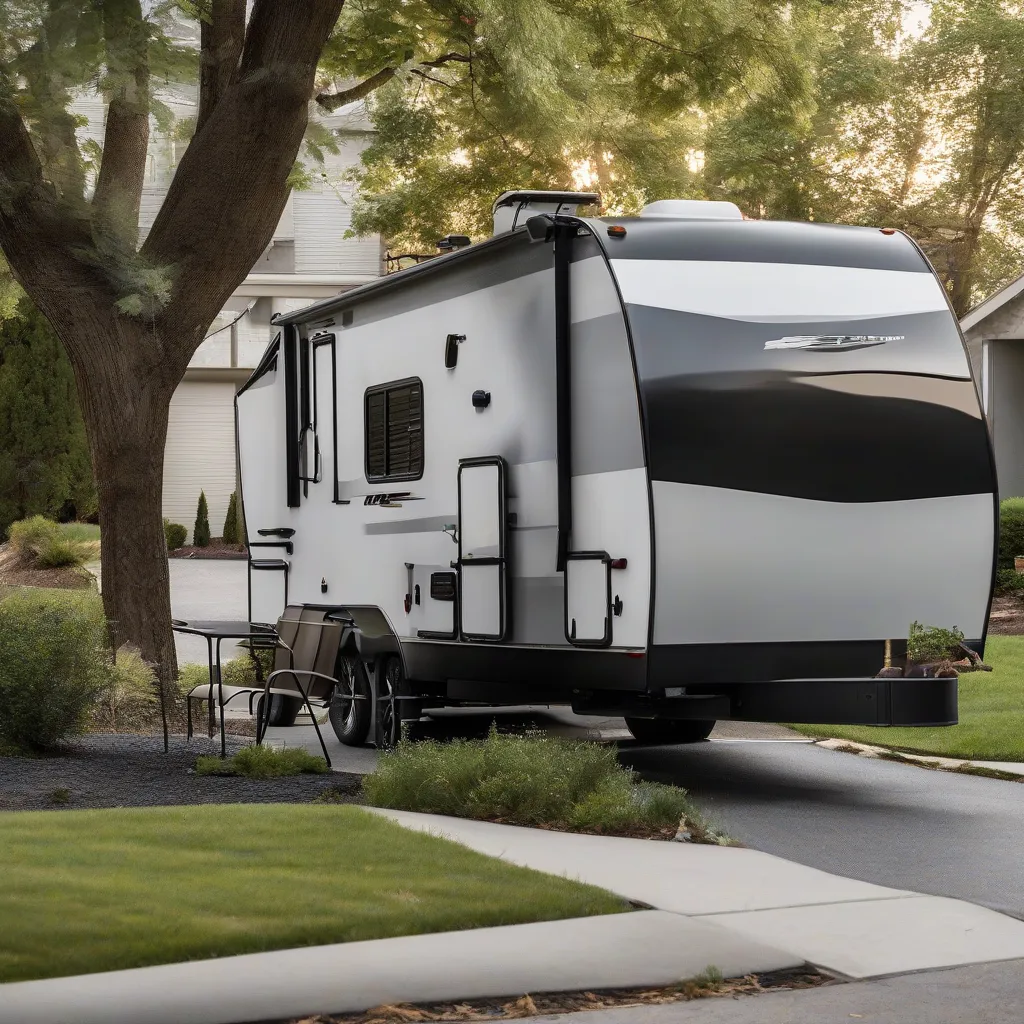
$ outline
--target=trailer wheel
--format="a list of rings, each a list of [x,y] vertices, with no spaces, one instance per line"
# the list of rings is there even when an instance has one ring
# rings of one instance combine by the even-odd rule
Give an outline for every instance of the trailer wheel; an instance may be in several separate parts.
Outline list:
[[[292,698],[282,694],[271,694],[270,699],[270,712],[268,726],[281,727],[293,726],[303,706],[301,698]],[[262,721],[264,697],[260,697],[257,703],[256,722]]]
[[[393,749],[404,738],[414,739],[415,724],[419,719],[422,701],[412,699],[412,689],[409,682],[405,677],[402,662],[398,656],[392,655],[385,658],[380,678],[374,740],[378,749]]]
[[[338,665],[338,682],[328,711],[329,719],[337,737],[342,744],[350,746],[361,746],[366,740],[370,728],[371,708],[370,695],[363,680],[363,674],[355,672],[355,659],[347,655],[340,655]]]
[[[706,740],[715,726],[715,721],[696,720],[645,719],[625,718],[626,725],[637,741],[645,743],[656,744],[673,744],[692,743]]]

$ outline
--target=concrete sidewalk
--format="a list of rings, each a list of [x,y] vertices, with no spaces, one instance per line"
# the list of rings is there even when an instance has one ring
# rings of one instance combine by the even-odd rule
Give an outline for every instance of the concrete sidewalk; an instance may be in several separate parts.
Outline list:
[[[546,872],[596,884],[654,909],[619,915],[332,945],[0,986],[0,1024],[227,1024],[368,1009],[383,1002],[420,1002],[592,988],[639,987],[674,983],[714,965],[727,977],[792,967],[808,962],[850,978],[880,977],[921,970],[1024,958],[1024,922],[961,901],[917,894],[836,876],[753,850],[562,833],[407,812],[368,808],[407,827],[445,836],[483,853]]]
[[[1024,958],[1024,922],[963,901],[892,889],[833,875],[752,850],[560,833],[407,812],[373,809],[403,825],[444,836],[487,854],[543,871],[591,883],[660,909],[717,924],[739,938],[754,939],[791,952],[795,957],[855,979],[934,968]]]
[[[0,1024],[235,1024],[361,1010],[386,1003],[442,1001],[534,992],[668,985],[696,975],[713,963],[727,976],[798,966],[802,961],[790,954],[697,920],[654,910],[616,915],[332,945],[0,986]]]

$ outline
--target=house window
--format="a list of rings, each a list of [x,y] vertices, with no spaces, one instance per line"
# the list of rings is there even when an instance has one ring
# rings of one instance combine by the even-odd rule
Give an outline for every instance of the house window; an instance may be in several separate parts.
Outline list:
[[[422,382],[416,378],[384,384],[368,389],[365,394],[365,465],[366,477],[369,482],[419,479],[423,474],[423,461],[424,455]]]

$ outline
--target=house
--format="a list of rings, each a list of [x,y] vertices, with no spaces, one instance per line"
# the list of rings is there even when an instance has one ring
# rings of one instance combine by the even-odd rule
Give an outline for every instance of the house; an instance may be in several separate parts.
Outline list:
[[[1024,274],[967,313],[961,322],[975,376],[980,383],[982,403],[993,439],[1000,497],[1024,496]]]
[[[206,492],[212,535],[220,536],[231,494],[237,488],[234,430],[234,395],[251,373],[275,331],[270,326],[271,317],[371,281],[382,273],[384,254],[380,237],[344,238],[352,220],[353,187],[343,181],[345,170],[357,163],[373,132],[362,103],[355,103],[327,115],[313,114],[321,125],[335,132],[339,152],[326,155],[324,165],[310,165],[314,180],[310,187],[292,192],[270,244],[243,283],[233,293],[194,356],[171,402],[164,470],[163,516],[188,528],[190,541],[200,491]],[[187,143],[158,132],[153,123],[140,213],[140,240],[149,232]],[[102,145],[106,104],[99,95],[83,94],[73,106],[84,121],[79,137]],[[181,123],[196,114],[196,90],[168,85],[160,89],[158,98]]]

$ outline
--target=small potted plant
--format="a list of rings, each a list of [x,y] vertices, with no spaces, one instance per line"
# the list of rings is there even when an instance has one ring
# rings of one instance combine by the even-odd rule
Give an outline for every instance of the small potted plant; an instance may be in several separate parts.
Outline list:
[[[878,678],[915,677],[919,678],[936,677],[956,677],[960,672],[981,670],[990,671],[991,667],[983,663],[979,655],[964,644],[964,635],[958,628],[928,627],[914,620],[909,629],[905,665],[892,665],[890,641],[886,641],[886,657],[885,666],[878,674]]]

